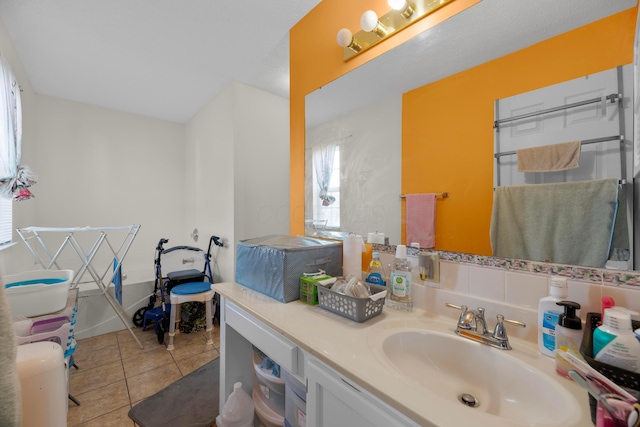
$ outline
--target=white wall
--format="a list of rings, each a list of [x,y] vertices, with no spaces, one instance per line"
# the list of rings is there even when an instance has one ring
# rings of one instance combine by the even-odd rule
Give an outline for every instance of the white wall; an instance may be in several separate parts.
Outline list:
[[[214,268],[214,280],[219,281],[233,281],[235,276],[235,248],[238,240],[275,233],[288,234],[289,228],[288,208],[289,200],[289,129],[288,125],[289,109],[287,100],[239,83],[233,83],[199,112],[187,125],[186,162],[187,206],[191,206],[186,215],[185,227],[189,234],[197,227],[204,246],[212,234],[222,237],[228,246],[213,252],[218,269]]]
[[[35,114],[37,125],[36,139],[24,143],[35,153],[29,164],[38,175],[38,183],[32,187],[35,199],[20,203],[23,212],[28,212],[31,221],[25,224],[16,214],[16,226],[77,227],[101,227],[140,224],[141,228],[125,260],[125,270],[146,270],[153,277],[153,252],[159,237],[180,238],[185,215],[184,194],[184,125],[173,123],[39,95]],[[7,264],[7,270],[25,270],[24,258],[34,261],[21,242],[7,252],[20,262]],[[65,234],[50,234],[49,249],[55,250]],[[65,253],[64,259],[75,260],[73,252]],[[121,241],[115,240],[111,244],[119,246]]]
[[[236,219],[235,233],[236,241],[273,234],[289,234],[289,104],[288,100],[236,82],[233,87],[237,98],[234,106],[236,135],[234,180],[236,189],[234,211]]]
[[[234,141],[233,112],[233,88],[230,86],[202,109],[186,126],[186,154],[185,163],[186,183],[185,192],[187,209],[184,229],[190,234],[194,228],[198,228],[199,236],[198,246],[208,245],[208,240],[213,234],[221,237],[224,243],[230,245],[223,248],[213,250],[212,263],[214,281],[233,280],[233,260],[234,256],[233,243],[234,212],[233,207],[234,182],[233,177],[233,147]]]

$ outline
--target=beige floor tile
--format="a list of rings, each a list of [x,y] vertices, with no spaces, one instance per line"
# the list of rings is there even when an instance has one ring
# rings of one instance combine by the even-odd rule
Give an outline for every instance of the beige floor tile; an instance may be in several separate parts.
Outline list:
[[[92,368],[88,366],[78,370],[71,376],[70,381],[69,391],[72,395],[76,396],[89,391],[97,389],[102,387],[125,379],[125,376],[121,360]]]
[[[129,418],[128,413],[131,407],[129,404],[120,408],[84,423],[81,424],[77,427],[134,427],[135,424],[131,418]]]
[[[206,345],[206,336],[197,336],[188,340],[175,339],[174,344],[174,349],[170,352],[176,362],[177,361],[185,359],[194,356],[194,355],[216,350],[215,345]]]
[[[105,334],[93,337],[80,340],[77,342],[78,346],[76,351],[92,351],[119,344],[118,343],[116,333],[112,331],[112,333]]]
[[[79,373],[82,369],[90,369],[120,360],[120,351],[117,344],[107,346],[93,350],[89,350],[83,349],[79,341],[77,349],[73,355],[75,363],[80,369],[77,370],[71,369],[72,375]]]
[[[132,339],[124,342],[120,344],[120,351],[123,359],[140,355],[150,351],[153,351],[162,348],[166,349],[166,345],[157,343],[156,335],[150,332],[146,332],[139,336],[139,338],[144,347],[141,349],[136,341]]]
[[[161,346],[156,349],[123,360],[124,371],[127,378],[135,376],[142,373],[174,362],[174,360],[164,346]]]
[[[188,374],[193,371],[202,366],[208,362],[215,359],[219,357],[219,353],[217,349],[212,349],[214,350],[203,353],[197,354],[188,358],[183,359],[176,362],[183,376]]]
[[[143,373],[127,378],[127,384],[132,404],[134,404],[145,398],[154,394],[182,377],[180,371],[175,363],[159,367]]]
[[[122,407],[130,405],[130,401],[125,380],[113,384],[75,396],[80,401],[81,405],[77,407],[73,402],[69,401],[69,410],[67,418],[67,422],[68,426],[75,426],[106,414]]]

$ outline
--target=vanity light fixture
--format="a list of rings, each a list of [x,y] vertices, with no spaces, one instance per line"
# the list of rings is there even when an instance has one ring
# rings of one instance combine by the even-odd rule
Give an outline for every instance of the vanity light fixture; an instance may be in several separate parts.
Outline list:
[[[378,19],[377,14],[372,10],[368,10],[363,13],[360,20],[360,24],[363,31],[367,32],[371,32],[382,38],[386,37],[389,33],[389,29],[382,24]]]
[[[337,35],[337,44],[346,49],[349,49],[355,53],[361,52],[362,47],[353,36],[352,32],[347,28],[342,28]]]
[[[380,17],[372,10],[367,10],[361,17],[360,23],[362,30],[353,35],[348,28],[341,29],[337,35],[337,42],[343,49],[343,59],[346,61],[359,54],[403,29],[455,0],[387,0],[391,10]]]
[[[408,0],[388,0],[388,5],[393,9],[399,12],[404,17],[408,19],[415,12]]]

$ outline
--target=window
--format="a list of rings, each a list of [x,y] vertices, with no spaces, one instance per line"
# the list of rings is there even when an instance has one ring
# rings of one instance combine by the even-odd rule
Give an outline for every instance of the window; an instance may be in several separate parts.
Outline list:
[[[12,208],[14,184],[18,181],[18,165],[20,161],[21,150],[22,130],[20,89],[17,80],[4,56],[0,54],[0,245],[10,243],[12,239]]]
[[[320,197],[320,191],[319,186],[315,184],[317,181],[317,171],[314,163],[313,172],[313,220],[326,220],[326,228],[337,230],[340,226],[340,153],[339,146],[336,146],[334,154],[330,177],[327,192],[327,196],[333,197],[333,202],[328,205],[323,205],[323,201]]]

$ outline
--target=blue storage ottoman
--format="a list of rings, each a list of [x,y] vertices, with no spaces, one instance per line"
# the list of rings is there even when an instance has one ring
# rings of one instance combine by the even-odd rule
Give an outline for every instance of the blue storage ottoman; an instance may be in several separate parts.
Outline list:
[[[305,273],[312,273],[322,270],[329,276],[342,276],[342,241],[326,240],[301,236],[275,235],[268,236],[240,241],[237,246],[236,259],[236,274],[235,281],[239,284],[264,294],[282,302],[289,302],[299,299],[299,279]]]

